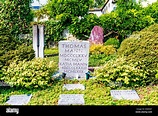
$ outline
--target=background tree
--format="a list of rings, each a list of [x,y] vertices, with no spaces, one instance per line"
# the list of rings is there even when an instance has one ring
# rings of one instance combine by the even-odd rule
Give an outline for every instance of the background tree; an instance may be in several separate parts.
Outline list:
[[[118,38],[121,43],[126,37],[127,37],[132,34],[133,31],[139,31],[144,28],[154,23],[154,20],[150,15],[144,14],[143,8],[140,3],[136,3],[135,1],[131,0],[119,0],[118,2],[117,0],[117,5],[116,10],[108,14],[103,14],[100,18],[103,27],[105,31],[105,37],[113,36]]]
[[[33,21],[33,15],[31,11],[30,6],[32,0],[5,0],[5,1],[1,7],[0,12],[1,16],[0,14],[0,34],[11,34],[12,36],[16,36],[20,34],[24,34],[29,32],[30,22]]]
[[[92,6],[92,8],[100,8],[104,5],[107,0],[94,0],[94,2]]]
[[[37,18],[39,19],[44,16],[46,15],[47,16],[49,20],[42,23],[46,24],[45,25],[46,45],[50,40],[53,41],[58,41],[62,39],[63,39],[62,36],[64,30],[70,27],[73,27],[70,25],[73,25],[79,29],[80,30],[77,26],[78,23],[75,21],[79,21],[81,17],[82,18],[88,14],[88,11],[92,4],[93,4],[93,0],[48,0],[47,4],[35,13]],[[76,36],[77,33],[72,33]],[[72,32],[74,32],[74,30],[75,29],[70,29],[73,30]],[[40,21],[37,23],[41,23]],[[77,32],[79,32],[78,30]]]
[[[155,22],[158,23],[158,1],[156,2],[155,2],[151,4],[150,4],[146,7],[143,9],[143,14],[146,15],[150,15],[153,19],[154,17]]]
[[[91,31],[92,30],[94,26],[99,25],[97,26],[102,26],[101,23],[100,19],[99,18],[96,14],[88,14],[86,15],[80,19],[78,18],[75,19],[75,17],[72,23],[68,28],[70,32],[71,33],[77,37],[77,38],[81,40],[85,40],[89,39]]]

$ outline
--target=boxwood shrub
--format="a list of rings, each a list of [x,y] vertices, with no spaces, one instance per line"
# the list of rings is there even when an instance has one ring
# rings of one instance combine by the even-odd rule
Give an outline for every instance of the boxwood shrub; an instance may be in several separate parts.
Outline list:
[[[120,56],[124,56],[125,58],[125,62],[131,63],[133,64],[137,64],[137,68],[145,70],[149,74],[148,77],[150,77],[153,81],[155,80],[155,76],[157,68],[158,58],[158,24],[155,24],[151,26],[142,30],[139,32],[134,32],[133,35],[138,35],[136,36],[132,36],[124,40],[121,44],[120,48],[118,50],[118,55]]]
[[[52,82],[51,79],[52,74],[56,71],[57,67],[57,63],[53,62],[54,61],[49,61],[45,58],[35,58],[30,61],[25,61],[27,60],[20,61],[17,63],[18,62],[13,62],[6,68],[3,67],[3,75],[2,80],[14,87],[19,88],[25,88],[29,89],[38,88],[44,88],[50,86],[51,82]]]
[[[138,32],[134,32],[133,35],[126,39],[122,42],[120,47],[118,50],[117,55],[117,59],[108,61],[105,65],[97,70],[95,70],[94,74],[97,78],[98,79],[103,81],[107,85],[111,85],[111,83],[120,82],[124,86],[129,86],[133,87],[142,86],[146,86],[150,84],[152,85],[158,83],[158,79],[156,74],[158,69],[157,65],[158,61],[158,23],[153,25]]]

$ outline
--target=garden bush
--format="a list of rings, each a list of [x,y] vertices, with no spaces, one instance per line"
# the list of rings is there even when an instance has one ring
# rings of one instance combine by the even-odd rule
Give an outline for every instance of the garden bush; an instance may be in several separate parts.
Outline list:
[[[49,55],[58,55],[59,51],[58,52],[58,47],[54,47],[52,48],[47,48],[44,50],[44,54]]]
[[[17,61],[21,61],[25,59],[27,61],[28,61],[34,58],[35,56],[35,54],[32,46],[31,45],[29,46],[23,44],[18,46],[16,47],[18,48],[11,50],[7,51],[6,53],[1,56],[0,57],[1,66],[3,67],[4,66],[9,66],[9,64],[16,60]]]
[[[109,45],[105,46],[101,44],[92,44],[90,47],[90,55],[93,54],[104,54],[108,56],[109,55],[115,54],[116,53],[116,49],[112,46],[114,45]]]
[[[115,38],[110,38],[103,44],[106,45],[113,45],[117,50],[119,48],[120,44],[119,40]]]
[[[124,61],[126,60],[122,57],[118,58],[117,59],[108,61],[105,65],[98,69],[94,71],[94,75],[96,76],[98,80],[103,82],[106,86],[115,87],[119,86],[117,84],[115,85],[112,83],[121,83],[122,86],[131,87],[143,86],[147,85],[148,81],[147,72],[141,69],[136,68],[134,64],[129,64]]]
[[[7,52],[11,50],[15,50],[20,43],[21,42],[17,41],[17,39],[11,36],[7,35],[0,35],[0,41],[1,39],[0,45],[0,49],[1,47],[0,52],[0,70],[2,68],[5,63],[4,63],[3,59],[3,55],[7,53]]]
[[[115,58],[116,48],[115,49],[113,45],[107,45],[105,46],[101,44],[92,44],[90,47],[90,51],[89,62],[89,66],[100,66],[104,64],[106,64],[104,63],[110,60],[110,59]]]
[[[35,58],[30,61],[25,61],[27,60],[20,61],[17,63],[18,62],[13,62],[6,68],[3,67],[3,75],[2,80],[14,87],[19,88],[25,88],[29,89],[38,88],[44,88],[50,86],[51,82],[52,82],[51,78],[52,74],[56,71],[57,67],[57,63],[53,62],[54,61],[49,61],[45,58]]]
[[[158,62],[158,24],[153,25],[138,32],[134,32],[133,35],[123,41],[120,46],[117,53],[117,58],[113,60],[108,61],[104,66],[99,69],[95,70],[94,74],[97,78],[98,79],[104,81],[106,85],[108,85],[115,82],[120,82],[124,86],[128,86],[132,87],[152,85],[158,83],[157,75],[156,74],[156,70],[158,70],[157,64]]]
[[[16,39],[16,38],[13,37],[8,35],[0,35],[0,41],[1,39],[0,45],[0,49],[1,47],[0,52],[0,56],[2,56],[2,55],[10,50],[15,50],[17,46],[19,43]]]
[[[140,69],[142,69],[148,72],[149,75],[147,76],[150,77],[153,81],[155,80],[155,76],[157,68],[158,58],[158,24],[155,24],[151,26],[142,30],[139,32],[134,32],[133,35],[137,35],[138,36],[133,36],[126,39],[122,42],[120,48],[118,50],[118,55],[120,56],[124,56],[125,58],[125,62],[134,64],[138,64],[135,66]]]

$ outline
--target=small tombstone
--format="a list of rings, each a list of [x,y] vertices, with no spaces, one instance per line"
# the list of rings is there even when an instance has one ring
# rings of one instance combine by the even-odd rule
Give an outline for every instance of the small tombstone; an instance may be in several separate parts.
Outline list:
[[[83,94],[62,94],[61,93],[60,98],[58,102],[58,105],[84,105],[85,104],[83,96],[85,95]]]
[[[85,90],[85,86],[82,84],[64,84],[63,89],[70,90],[78,89]]]
[[[95,44],[103,44],[104,35],[103,32],[103,28],[99,26],[94,26],[91,32],[90,37],[89,39],[90,43]]]
[[[26,105],[30,100],[32,96],[31,94],[26,94],[22,95],[14,95],[10,96],[8,101],[6,103],[10,105]]]
[[[139,100],[140,99],[136,91],[134,90],[112,90],[110,92],[112,97],[114,98],[112,99],[122,100],[120,99],[131,100]]]

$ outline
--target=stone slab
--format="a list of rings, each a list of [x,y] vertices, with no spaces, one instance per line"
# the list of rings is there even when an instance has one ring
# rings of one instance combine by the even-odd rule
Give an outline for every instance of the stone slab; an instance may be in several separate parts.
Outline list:
[[[63,89],[69,90],[73,90],[78,89],[85,90],[85,86],[82,84],[64,84]]]
[[[88,68],[89,52],[89,41],[80,41],[76,40],[76,41],[65,40],[63,41],[59,41],[59,72],[62,73],[66,73],[66,78],[71,79],[75,78],[78,79],[84,78],[85,80],[86,75],[87,74],[84,74],[88,72]]]
[[[59,98],[60,98],[58,102],[58,105],[84,105],[85,104],[84,97],[83,98],[84,94],[61,94]]]
[[[20,95],[11,95],[9,98],[9,99],[6,103],[10,105],[26,105],[30,100],[32,96],[32,94],[24,94]]]
[[[122,100],[120,99],[131,100],[139,100],[140,99],[136,91],[134,90],[111,90],[110,92],[113,99]]]

